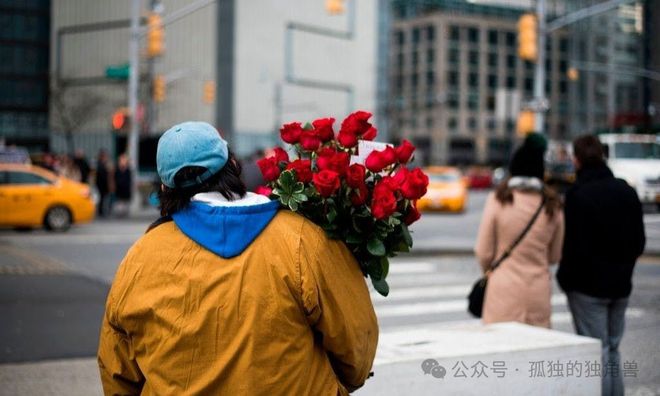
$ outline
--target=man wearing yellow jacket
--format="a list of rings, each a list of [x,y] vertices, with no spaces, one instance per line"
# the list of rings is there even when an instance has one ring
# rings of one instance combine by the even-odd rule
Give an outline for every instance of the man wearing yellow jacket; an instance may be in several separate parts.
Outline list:
[[[371,370],[378,338],[378,326],[368,290],[360,269],[352,255],[342,243],[328,239],[321,229],[304,218],[288,211],[278,211],[278,202],[247,192],[240,178],[240,167],[215,128],[204,122],[187,122],[171,128],[159,140],[157,155],[158,172],[163,185],[160,197],[163,217],[130,249],[119,268],[108,296],[100,340],[98,359],[104,391],[109,395],[343,395],[363,385]]]

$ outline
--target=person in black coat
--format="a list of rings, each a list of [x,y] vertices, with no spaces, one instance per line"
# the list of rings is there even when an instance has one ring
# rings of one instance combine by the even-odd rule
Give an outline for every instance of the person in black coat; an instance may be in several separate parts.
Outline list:
[[[566,294],[577,334],[601,339],[603,348],[602,383],[603,395],[623,395],[623,385],[618,347],[623,335],[625,312],[632,287],[632,275],[637,259],[644,252],[645,240],[642,205],[634,189],[624,181],[616,178],[605,163],[603,148],[597,137],[588,135],[576,139],[573,144],[575,165],[577,170],[577,180],[575,185],[567,191],[565,203],[565,223],[566,231],[561,262],[557,274],[559,284]]]

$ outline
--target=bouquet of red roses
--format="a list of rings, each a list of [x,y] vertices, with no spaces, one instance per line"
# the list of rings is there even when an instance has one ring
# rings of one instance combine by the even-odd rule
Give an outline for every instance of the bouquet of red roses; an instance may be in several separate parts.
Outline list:
[[[405,166],[412,158],[415,147],[406,140],[398,147],[371,141],[377,136],[377,130],[368,121],[372,114],[364,111],[358,111],[345,118],[336,137],[333,128],[335,118],[323,118],[304,125],[298,122],[283,125],[280,131],[282,140],[294,147],[298,157],[292,161],[284,148],[274,148],[274,154],[258,161],[258,165],[268,186],[261,188],[261,192],[279,200],[283,206],[306,217],[324,229],[331,238],[342,240],[352,252],[358,261],[365,276],[369,276],[376,290],[385,297],[390,291],[386,279],[389,268],[389,258],[400,252],[408,252],[413,243],[408,226],[420,218],[420,214],[416,207],[416,201],[426,193],[429,178],[418,168],[410,170]]]

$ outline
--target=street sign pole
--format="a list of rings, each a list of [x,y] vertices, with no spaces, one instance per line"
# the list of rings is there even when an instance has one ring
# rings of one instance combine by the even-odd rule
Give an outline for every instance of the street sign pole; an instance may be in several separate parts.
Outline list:
[[[536,0],[536,12],[538,27],[537,62],[536,60],[534,83],[534,101],[538,104],[547,102],[545,95],[546,65],[546,7],[545,0]],[[543,134],[545,123],[545,110],[540,106],[534,109],[536,115],[534,125],[535,132]]]
[[[140,202],[137,188],[139,152],[138,144],[139,144],[138,106],[139,72],[139,51],[140,29],[140,14],[141,0],[131,0],[131,7],[130,31],[129,52],[129,59],[130,69],[129,74],[128,97],[130,116],[130,126],[128,152],[131,172],[133,176],[131,189],[133,198],[131,204],[131,211],[136,211]]]

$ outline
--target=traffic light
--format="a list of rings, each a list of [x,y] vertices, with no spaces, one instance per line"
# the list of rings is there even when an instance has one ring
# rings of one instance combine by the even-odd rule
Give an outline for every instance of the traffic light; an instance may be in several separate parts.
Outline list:
[[[534,14],[523,14],[518,21],[518,54],[520,58],[534,62],[537,60],[538,52],[538,32],[537,19]]]
[[[166,97],[166,85],[165,78],[161,75],[157,75],[153,81],[153,100],[158,103],[164,102]]]
[[[345,9],[344,4],[344,0],[326,0],[326,10],[329,14],[334,15],[336,15],[344,13]]]
[[[525,136],[530,133],[534,132],[535,126],[535,113],[530,110],[522,110],[519,114],[517,121],[516,129],[519,136]]]
[[[126,128],[129,122],[129,118],[128,116],[129,110],[125,107],[121,107],[114,112],[112,116],[112,128],[116,131],[120,131]]]
[[[216,86],[215,81],[210,80],[204,82],[203,91],[203,99],[204,103],[209,104],[210,104],[214,103],[215,99],[216,91]]]
[[[154,57],[164,54],[164,30],[161,16],[157,13],[153,12],[147,16],[147,57]]]

